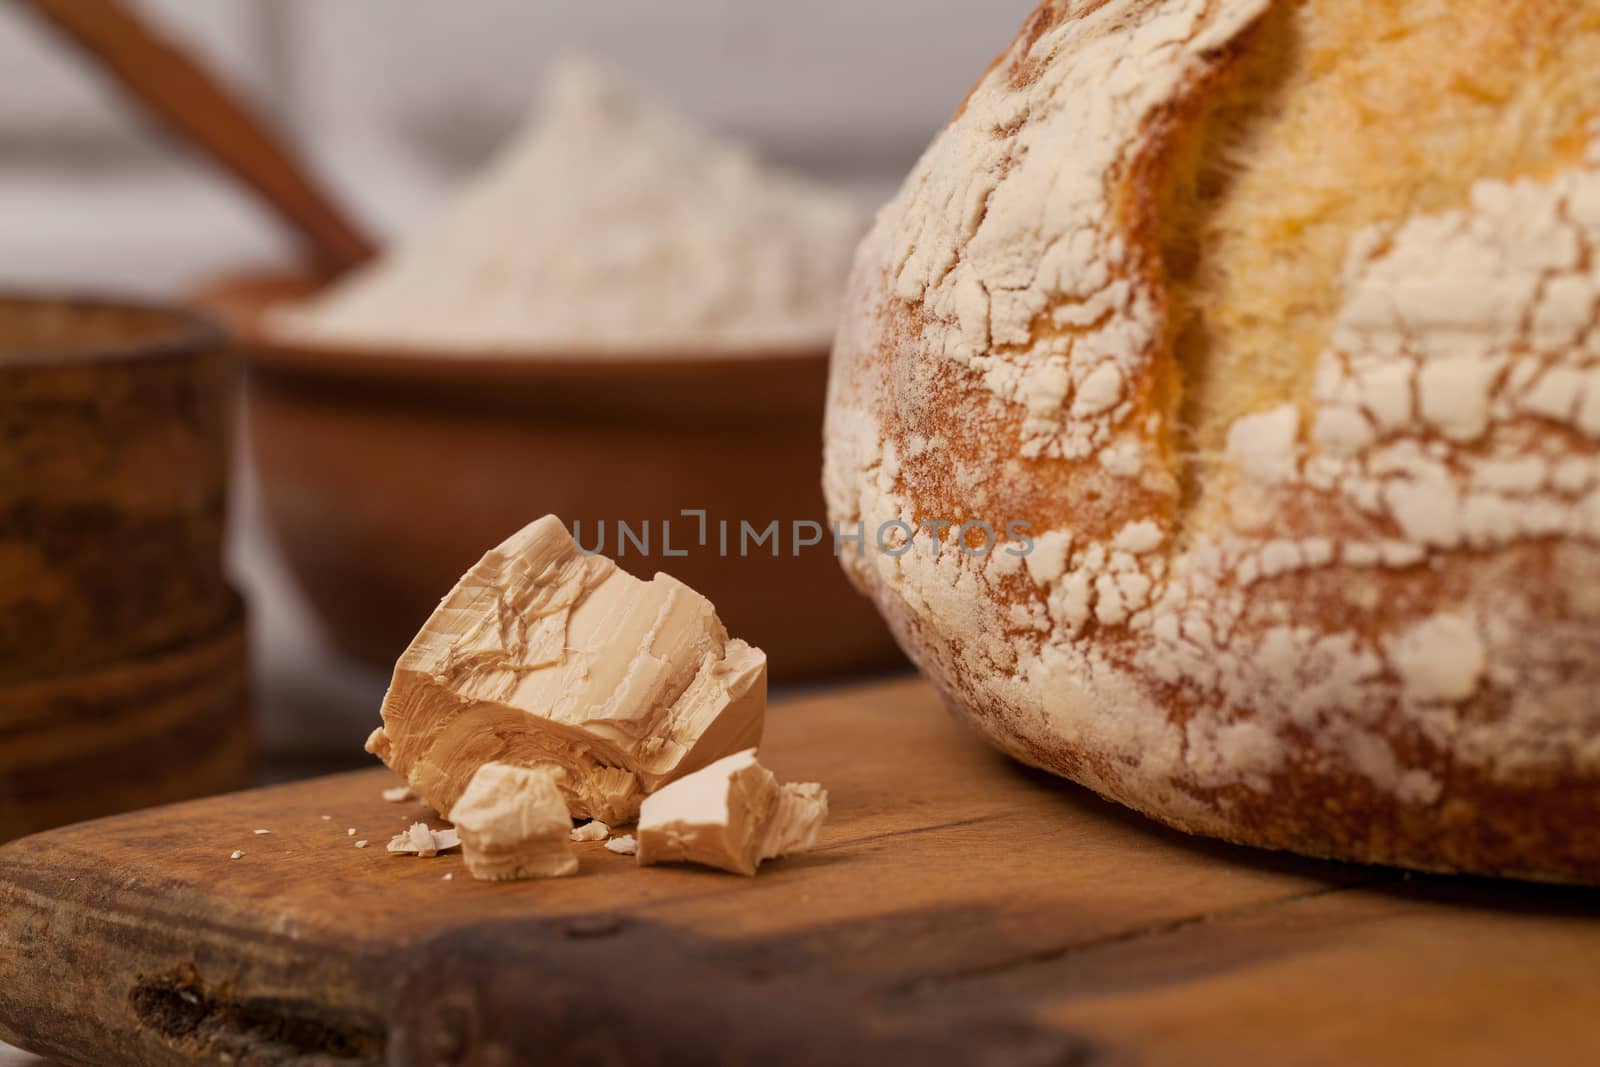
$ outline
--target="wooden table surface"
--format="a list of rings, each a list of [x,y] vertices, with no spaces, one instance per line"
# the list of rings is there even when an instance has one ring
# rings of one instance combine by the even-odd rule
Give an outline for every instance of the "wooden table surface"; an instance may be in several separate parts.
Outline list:
[[[995,754],[943,713],[925,684],[906,681],[816,695],[773,709],[762,759],[783,779],[823,781],[834,811],[816,852],[769,864],[754,880],[690,867],[636,868],[631,859],[583,845],[578,876],[540,883],[476,884],[454,854],[427,860],[386,856],[382,844],[420,810],[381,801],[387,771],[359,772],[67,828],[0,848],[0,1004],[0,1038],[89,1063],[175,1064],[197,1060],[295,1064],[575,1062],[1077,1064],[1600,1063],[1600,900],[1589,890],[1444,878],[1317,862],[1184,837]]]

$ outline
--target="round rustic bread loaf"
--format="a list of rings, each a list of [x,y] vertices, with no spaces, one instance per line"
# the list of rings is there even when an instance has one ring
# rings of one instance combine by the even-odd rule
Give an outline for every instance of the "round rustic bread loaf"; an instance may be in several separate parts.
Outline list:
[[[826,436],[826,488],[833,520],[867,537],[845,564],[949,702],[1004,750],[1184,830],[1320,856],[1558,880],[1600,882],[1600,125],[1600,1],[1577,0],[1053,0],[1042,5],[935,141],[861,248],[835,353]]]

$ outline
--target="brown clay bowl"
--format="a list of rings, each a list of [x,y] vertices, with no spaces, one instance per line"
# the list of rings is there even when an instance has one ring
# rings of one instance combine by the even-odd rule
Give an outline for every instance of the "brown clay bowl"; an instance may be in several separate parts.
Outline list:
[[[120,662],[192,640],[221,626],[233,600],[222,570],[225,491],[234,382],[222,331],[202,317],[175,309],[99,300],[0,295],[0,684]]]
[[[722,556],[715,550],[718,519],[764,527],[770,520],[826,522],[818,475],[828,355],[822,351],[715,358],[667,355],[511,358],[307,346],[274,339],[262,328],[266,308],[308,296],[313,284],[302,278],[260,277],[214,286],[200,298],[232,325],[248,368],[247,417],[267,518],[293,570],[337,647],[363,660],[388,668],[455,580],[488,549],[534,518],[549,512],[581,525],[588,548],[601,520],[608,526],[604,550],[637,575],[668,572],[711,598],[730,631],[767,651],[774,678],[795,679],[863,672],[902,662],[876,611],[848,585],[826,544],[794,554],[786,531],[781,555]],[[617,553],[617,521],[654,527],[649,552]],[[709,548],[684,545],[698,525],[679,512],[703,507],[712,526]],[[665,557],[658,530],[671,518],[674,549],[689,555]]]

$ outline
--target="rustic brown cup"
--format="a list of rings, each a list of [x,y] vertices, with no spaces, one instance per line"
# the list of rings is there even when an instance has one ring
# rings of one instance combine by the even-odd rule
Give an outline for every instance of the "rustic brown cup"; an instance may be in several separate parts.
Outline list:
[[[286,343],[261,328],[264,309],[306,296],[313,288],[305,279],[271,277],[225,282],[201,297],[232,326],[248,369],[248,426],[267,517],[295,574],[338,647],[387,669],[462,573],[488,549],[531,520],[549,512],[596,532],[598,522],[674,520],[674,548],[689,555],[666,557],[658,532],[647,553],[623,553],[618,562],[636,574],[671,573],[711,598],[730,631],[767,651],[772,673],[779,680],[864,672],[904,662],[876,611],[850,587],[825,544],[794,555],[787,532],[779,557],[764,548],[744,559],[684,545],[697,523],[677,516],[683,508],[704,508],[711,522],[825,520],[819,464],[828,353],[819,351],[727,357],[654,354],[600,358],[542,353],[534,358],[489,358]],[[617,556],[613,525],[605,549]]]
[[[244,610],[225,578],[222,564],[225,497],[234,377],[222,330],[202,317],[179,310],[114,301],[0,295],[0,840],[72,821],[248,785],[252,762]]]
[[[235,597],[215,630],[171,648],[95,668],[0,685],[0,841],[80,820],[242,788],[250,785],[254,754],[249,712],[247,639],[242,605]]]
[[[222,571],[225,489],[233,382],[223,332],[201,316],[173,309],[112,301],[0,295],[0,683],[88,669],[149,654],[214,632],[229,617],[232,596]]]

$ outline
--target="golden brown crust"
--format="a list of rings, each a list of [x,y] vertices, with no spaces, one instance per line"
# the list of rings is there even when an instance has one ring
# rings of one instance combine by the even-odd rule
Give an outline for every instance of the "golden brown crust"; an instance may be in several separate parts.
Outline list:
[[[1313,393],[1255,405],[1230,423],[1226,457],[1185,455],[1175,393],[1187,371],[1175,346],[1164,234],[1174,168],[1193,164],[1191,144],[1265,35],[1308,8],[1240,0],[1043,4],[932,149],[862,249],[836,351],[828,421],[826,486],[834,520],[874,531],[883,521],[1029,521],[1033,553],[969,558],[938,533],[914,536],[907,554],[848,554],[844,565],[950,704],[1005,750],[1184,830],[1321,856],[1532,878],[1600,882],[1600,716],[1583,696],[1600,678],[1600,375],[1600,211],[1600,164],[1586,135],[1550,152],[1545,184],[1481,181],[1455,213],[1404,216],[1353,236]],[[1566,259],[1539,252],[1567,242],[1579,250]]]

